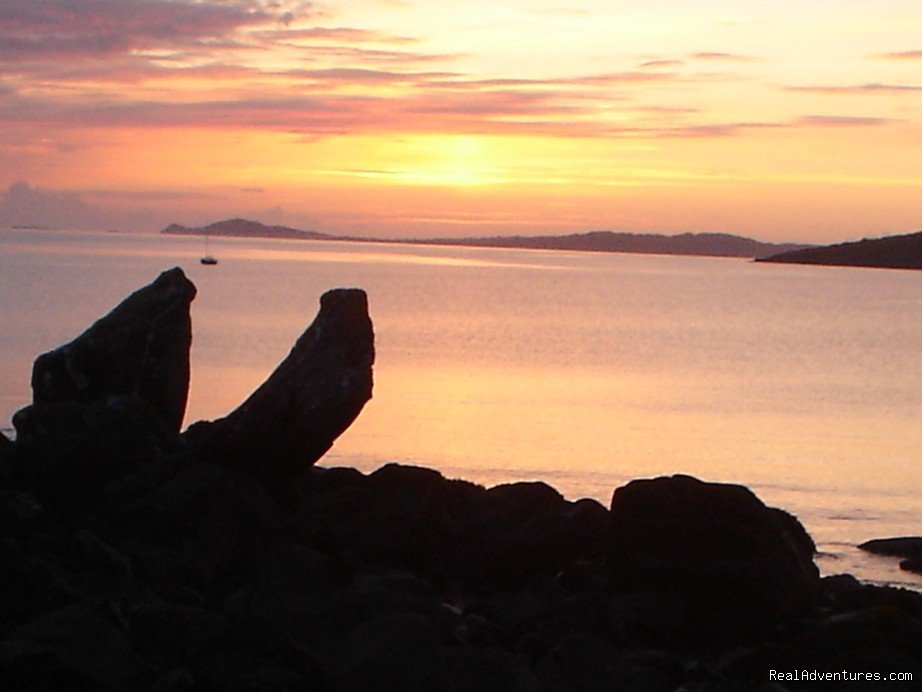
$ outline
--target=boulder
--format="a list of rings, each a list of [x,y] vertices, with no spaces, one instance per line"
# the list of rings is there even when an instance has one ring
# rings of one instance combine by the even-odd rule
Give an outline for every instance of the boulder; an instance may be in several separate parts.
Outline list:
[[[527,656],[511,652],[496,646],[457,645],[445,648],[445,656],[451,681],[451,692],[506,692],[510,690],[517,692],[538,692],[546,689],[532,670]]]
[[[0,666],[7,689],[136,689],[147,687],[155,672],[131,647],[121,630],[86,604],[74,604],[46,614],[24,625],[13,632],[9,640],[0,644]]]
[[[674,598],[681,618],[688,615],[688,637],[700,642],[710,638],[743,635],[806,613],[816,603],[820,577],[801,535],[792,535],[771,511],[747,488],[737,485],[704,482],[688,476],[678,475],[647,480],[637,480],[615,490],[611,505],[610,564],[613,586],[620,591],[667,594]]]
[[[7,436],[0,431],[0,486],[6,486],[15,478],[16,472],[16,468],[14,458],[14,452],[15,446],[13,442],[6,437]]]
[[[18,471],[25,488],[42,498],[69,507],[92,505],[98,499],[107,484],[175,449],[178,441],[176,435],[165,427],[160,416],[149,403],[135,396],[112,396],[105,400],[88,403],[70,401],[36,404],[27,407],[14,414],[13,422],[18,434],[16,444]]]
[[[346,691],[404,690],[416,692],[449,690],[448,673],[444,655],[436,630],[424,616],[413,614],[403,614],[382,617],[365,623],[352,632],[343,642],[332,663],[334,688]]]
[[[575,574],[583,567],[603,554],[608,532],[608,513],[603,506],[593,500],[586,499],[569,503],[556,490],[541,482],[522,482],[496,486],[481,494],[471,503],[460,562],[458,569],[470,586],[477,588],[492,588],[517,589],[536,579]],[[587,580],[575,577],[567,580],[573,583]]]
[[[74,340],[40,356],[34,364],[32,376],[33,400],[36,404],[64,402],[94,403],[115,396],[135,396],[148,403],[158,412],[169,429],[178,433],[185,413],[190,373],[189,352],[191,341],[190,305],[197,290],[178,267],[161,274],[153,283],[135,292]]]
[[[922,574],[922,555],[917,557],[914,557],[905,559],[900,562],[900,567],[902,570],[912,572],[918,574]]]
[[[235,590],[248,578],[267,538],[280,524],[278,508],[265,489],[231,470],[212,464],[189,464],[157,488],[126,506],[113,509],[113,532],[123,541],[131,544],[130,557],[138,566],[138,573],[164,592],[182,584],[199,589],[216,589],[219,593]]]
[[[260,387],[239,407],[223,419],[195,424],[185,433],[198,457],[234,467],[274,489],[289,488],[295,475],[316,462],[330,448],[337,437],[352,423],[372,394],[372,367],[374,359],[374,337],[365,292],[359,289],[335,289],[321,296],[319,313],[286,358]]]
[[[904,537],[877,539],[867,541],[857,546],[863,550],[874,554],[907,558],[922,558],[922,537],[915,536],[913,537]]]

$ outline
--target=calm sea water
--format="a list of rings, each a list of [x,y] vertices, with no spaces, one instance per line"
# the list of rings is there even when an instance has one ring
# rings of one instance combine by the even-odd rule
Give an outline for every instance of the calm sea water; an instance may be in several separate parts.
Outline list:
[[[12,412],[28,403],[30,366],[36,355],[71,339],[130,292],[169,267],[181,265],[200,290],[193,306],[193,377],[187,422],[225,415],[264,380],[314,316],[321,292],[340,285],[366,288],[378,340],[374,398],[323,462],[371,470],[389,461],[424,465],[487,485],[519,479],[544,479],[572,498],[590,496],[608,504],[613,488],[634,478],[684,472],[706,479],[747,484],[765,501],[797,513],[821,546],[824,573],[848,571],[872,580],[922,587],[922,578],[900,571],[894,561],[864,555],[853,546],[869,538],[922,533],[922,278],[921,272],[761,265],[744,260],[239,239],[211,240],[218,267],[200,267],[201,241],[195,238],[2,230],[0,236],[0,427],[8,427]]]

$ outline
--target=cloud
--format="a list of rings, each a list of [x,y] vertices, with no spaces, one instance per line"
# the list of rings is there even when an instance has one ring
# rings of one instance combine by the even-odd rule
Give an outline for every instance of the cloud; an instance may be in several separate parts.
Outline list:
[[[797,85],[784,87],[785,91],[831,94],[889,94],[905,92],[915,92],[922,91],[922,86],[916,85],[908,85],[873,83],[838,86],[822,85]]]
[[[261,37],[275,41],[285,41],[289,42],[308,41],[312,42],[323,41],[346,43],[413,44],[420,40],[413,37],[395,35],[373,30],[349,27],[311,27],[307,28],[286,30],[269,30],[253,33],[257,37]]]
[[[671,68],[684,66],[684,61],[671,59],[660,59],[656,60],[652,60],[639,64],[639,69],[648,69]]]
[[[304,46],[298,45],[299,57],[303,60],[313,60],[329,58],[335,58],[347,60],[351,63],[405,65],[412,65],[437,62],[449,62],[465,57],[463,54],[435,54],[412,51],[400,51],[361,47],[350,45],[310,45]]]
[[[276,22],[278,17],[250,3],[173,1],[169,0],[5,0],[0,6],[0,60],[36,60],[41,62],[71,57],[90,57],[101,58],[142,50],[198,46],[225,39],[239,28]]]
[[[691,59],[710,61],[750,62],[763,60],[761,57],[746,55],[721,52],[698,52],[690,55]]]
[[[861,127],[887,125],[896,121],[887,118],[873,117],[841,116],[834,115],[806,115],[797,119],[793,124],[814,127]]]
[[[0,226],[34,226],[54,228],[100,228],[105,226],[108,217],[103,211],[90,205],[74,193],[58,191],[49,191],[32,187],[23,180],[12,184],[0,198]]]
[[[911,50],[907,51],[885,53],[875,56],[875,57],[888,60],[922,60],[922,50]]]

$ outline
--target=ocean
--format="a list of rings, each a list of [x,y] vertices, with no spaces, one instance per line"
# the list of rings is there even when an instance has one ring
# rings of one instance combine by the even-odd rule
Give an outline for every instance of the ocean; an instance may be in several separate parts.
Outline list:
[[[201,266],[202,238],[156,235],[0,229],[0,427],[9,429],[12,413],[29,403],[31,363],[39,354],[75,337],[132,291],[172,266],[181,266],[199,289],[193,308],[192,378],[187,423],[228,413],[265,379],[317,313],[319,296],[331,287],[359,286],[368,292],[377,348],[374,398],[321,463],[371,470],[391,461],[420,465],[486,485],[522,480],[545,480],[569,498],[592,497],[608,505],[614,488],[636,478],[684,472],[706,480],[746,484],[765,502],[796,513],[819,544],[822,573],[849,572],[870,581],[922,588],[922,577],[898,570],[897,560],[866,555],[854,547],[866,539],[922,533],[922,272],[761,264],[735,259],[308,241],[212,238],[209,251],[220,260],[216,267]]]

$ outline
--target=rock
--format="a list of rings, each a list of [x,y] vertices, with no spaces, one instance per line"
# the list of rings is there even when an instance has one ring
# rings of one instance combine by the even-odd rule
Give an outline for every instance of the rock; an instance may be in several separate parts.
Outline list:
[[[6,486],[14,480],[16,473],[16,467],[14,457],[14,452],[15,444],[0,431],[0,486]]]
[[[8,641],[0,645],[0,667],[3,671],[6,689],[126,689],[147,687],[155,672],[130,646],[121,631],[90,607],[82,604],[74,604],[39,617],[14,631]]]
[[[792,536],[777,518],[749,489],[737,485],[706,483],[692,477],[681,475],[634,481],[616,490],[612,498],[610,555],[613,586],[621,591],[675,594],[687,608],[688,636],[702,642],[708,638],[741,635],[807,613],[818,597],[819,577],[817,568],[804,553],[802,537]],[[700,619],[692,615],[700,611]]]
[[[918,574],[922,574],[922,556],[918,557],[908,558],[900,562],[900,568],[905,571],[909,571]]]
[[[150,603],[142,602],[129,605],[124,612],[133,644],[136,649],[164,660],[176,661],[228,649],[230,644],[229,628],[225,617],[219,613],[200,608],[184,607],[156,602]]]
[[[907,558],[917,558],[922,557],[922,537],[905,537],[878,539],[867,541],[857,546],[863,550],[874,554]]]
[[[132,576],[132,571],[129,559],[93,533],[85,529],[80,529],[75,532],[73,541],[75,549],[89,563],[96,567],[118,575]]]
[[[324,689],[318,672],[317,679],[306,678],[294,671],[274,661],[238,652],[220,652],[201,657],[194,666],[194,676],[199,688],[204,689],[249,692],[256,690],[303,690]]]
[[[787,643],[769,642],[760,643],[739,648],[723,655],[718,663],[720,672],[731,679],[739,681],[746,681],[754,686],[765,681],[769,670],[784,671],[793,671],[816,670],[817,662],[802,650]]]
[[[0,490],[0,536],[4,535],[26,526],[40,518],[44,510],[42,503],[36,498],[28,493],[16,490]]]
[[[367,477],[333,469],[318,473],[312,468],[310,486],[290,524],[300,540],[316,549],[338,556],[344,561],[412,571],[436,583],[444,583],[458,579],[457,563],[459,558],[461,532],[471,498],[485,491],[478,485],[446,479],[438,472],[416,467],[389,464]]]
[[[62,402],[35,404],[18,411],[12,419],[17,431],[16,449],[20,475],[25,488],[43,498],[68,507],[89,505],[98,500],[105,485],[176,448],[177,440],[174,434],[164,428],[159,415],[147,402],[132,396],[111,398],[87,404],[80,402]]]
[[[312,324],[297,341],[292,351],[263,384],[240,407],[221,420],[193,425],[186,434],[199,458],[216,461],[240,470],[274,489],[288,488],[295,475],[312,465],[330,448],[337,437],[352,423],[372,394],[372,367],[374,359],[374,338],[371,320],[368,315],[366,294],[361,289],[336,289],[322,295],[320,311]]]
[[[416,466],[388,463],[368,476],[368,487],[390,500],[404,511],[422,521],[445,521],[454,524],[466,516],[473,501],[485,492],[483,487],[467,481],[446,479],[439,471]]]
[[[599,690],[597,691],[625,689],[625,676],[621,667],[617,649],[608,643],[591,636],[577,635],[562,640],[543,656],[536,667],[536,672],[545,690]],[[650,690],[659,689],[651,686]]]
[[[252,573],[255,561],[267,538],[280,524],[279,509],[264,488],[229,469],[206,463],[195,463],[187,466],[156,489],[113,514],[113,532],[131,544],[130,556],[138,563],[138,573],[164,589],[172,589],[184,585],[203,589],[218,588],[223,592],[236,590]]]
[[[161,416],[168,429],[178,433],[185,413],[190,373],[189,352],[191,341],[190,304],[197,290],[178,267],[161,274],[153,283],[135,292],[73,341],[40,356],[35,362],[32,377],[33,401],[37,404],[64,402],[94,403],[115,396],[135,396],[151,405]]]
[[[791,644],[800,651],[813,655],[815,660],[824,662],[831,671],[845,668],[855,670],[863,668],[851,665],[869,652],[884,652],[922,662],[922,617],[890,606],[884,606],[832,615],[815,623],[807,630],[792,640]]]
[[[333,663],[333,679],[335,688],[347,691],[364,692],[402,690],[420,692],[436,692],[450,689],[445,659],[436,631],[425,617],[405,614],[378,618],[360,626],[348,636],[339,649]]]
[[[566,638],[589,636],[620,648],[624,641],[624,624],[611,596],[600,592],[588,592],[572,596],[563,589],[544,593],[544,599],[537,598],[531,601],[519,599],[502,617],[507,628],[519,635],[517,649],[528,653],[540,658]]]
[[[74,602],[78,598],[68,583],[68,575],[59,567],[43,556],[24,550],[12,540],[5,540],[0,545],[0,583],[3,587],[0,591],[0,622],[4,623],[4,633],[6,633],[6,626],[15,622],[23,622],[37,614],[54,610]]]
[[[520,654],[515,654],[494,646],[480,646],[461,645],[445,648],[445,655],[450,675],[452,692],[537,692],[545,689],[529,665],[529,658]]]
[[[805,560],[812,561],[817,551],[816,545],[814,541],[798,519],[793,515],[785,510],[773,507],[768,507],[767,509],[778,526],[793,542],[794,546]]]
[[[516,589],[535,579],[562,575],[572,570],[581,562],[589,561],[603,555],[608,533],[608,512],[594,500],[583,500],[573,503],[568,502],[554,489],[543,483],[514,483],[490,488],[472,503],[464,536],[463,552],[459,567],[469,584],[477,588]]]

